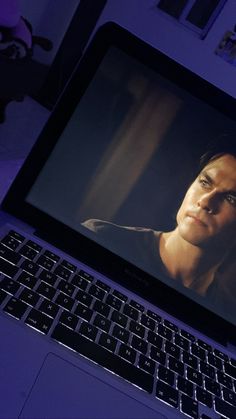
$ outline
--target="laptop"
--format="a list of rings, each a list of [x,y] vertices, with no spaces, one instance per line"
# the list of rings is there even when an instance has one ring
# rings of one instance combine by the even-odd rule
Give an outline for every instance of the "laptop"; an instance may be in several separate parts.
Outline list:
[[[172,273],[178,251],[171,253],[171,262],[166,264],[165,241],[175,231],[185,193],[197,183],[203,192],[199,201],[204,219],[191,212],[188,222],[197,231],[206,230],[219,205],[225,206],[230,217],[235,217],[235,190],[231,191],[235,181],[233,169],[236,156],[222,154],[206,164],[210,173],[199,176],[199,159],[215,139],[234,135],[236,128],[234,99],[114,23],[108,23],[99,29],[83,57],[24,164],[2,202],[0,233],[0,326],[1,334],[0,357],[0,418],[43,418],[118,419],[211,418],[236,418],[236,370],[234,288],[235,260],[232,255],[224,271],[216,269],[210,280],[195,283]],[[185,237],[183,232],[182,237],[192,250],[205,247]],[[206,263],[216,255],[208,251]],[[220,279],[227,273],[222,292]],[[216,195],[224,196],[220,204],[215,199]],[[217,170],[227,174],[222,178]]]

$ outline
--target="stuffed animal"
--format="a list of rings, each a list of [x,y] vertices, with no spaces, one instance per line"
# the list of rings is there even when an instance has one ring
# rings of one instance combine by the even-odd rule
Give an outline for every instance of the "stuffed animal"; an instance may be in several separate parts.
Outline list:
[[[32,27],[29,21],[20,15],[18,0],[0,0],[0,77],[0,123],[5,121],[5,112],[7,104],[13,100],[23,100],[25,94],[30,94],[34,89],[33,84],[37,77],[36,63],[32,67],[32,59],[34,52],[34,46],[38,45],[46,51],[50,51],[53,46],[51,41],[46,38],[34,35]],[[32,70],[36,73],[32,76]]]

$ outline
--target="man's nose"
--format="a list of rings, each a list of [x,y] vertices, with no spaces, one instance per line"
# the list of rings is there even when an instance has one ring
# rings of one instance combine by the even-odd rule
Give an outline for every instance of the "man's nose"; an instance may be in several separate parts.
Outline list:
[[[210,192],[205,194],[200,197],[197,203],[199,207],[200,207],[209,213],[213,213],[217,210],[219,202],[217,194],[213,191]]]

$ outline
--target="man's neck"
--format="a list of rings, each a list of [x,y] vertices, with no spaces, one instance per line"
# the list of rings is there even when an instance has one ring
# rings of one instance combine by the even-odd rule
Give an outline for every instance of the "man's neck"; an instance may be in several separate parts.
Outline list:
[[[207,251],[186,241],[178,234],[178,229],[161,235],[159,249],[161,259],[169,276],[174,279],[181,281],[183,285],[194,290],[200,294],[204,295],[213,280],[219,265],[219,260],[213,252],[205,252]]]

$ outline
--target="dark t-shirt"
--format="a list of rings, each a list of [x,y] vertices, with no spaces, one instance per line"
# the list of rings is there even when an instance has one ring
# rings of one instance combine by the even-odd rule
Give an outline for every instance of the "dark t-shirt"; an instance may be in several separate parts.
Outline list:
[[[183,284],[178,281],[171,278],[166,274],[165,269],[159,254],[159,243],[161,232],[146,228],[138,227],[125,227],[108,222],[95,219],[90,219],[81,224],[96,234],[96,240],[110,250],[134,264],[155,277],[160,279],[168,285],[177,289],[178,291],[187,293],[192,298],[199,302],[208,303],[211,308],[220,315],[234,321],[235,317],[236,297],[222,285],[223,278],[220,272],[216,274],[204,297],[200,296],[194,291],[185,288]]]
[[[163,269],[163,266],[158,251],[159,240],[161,232],[157,232],[151,229],[136,227],[129,227],[119,226],[115,224],[95,219],[85,221],[82,225],[97,234],[97,240],[115,253],[120,255],[141,268],[155,276]]]

